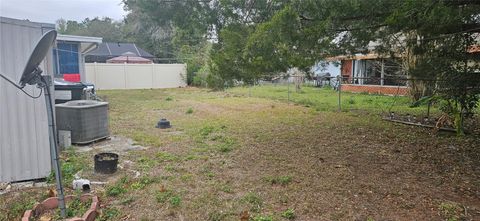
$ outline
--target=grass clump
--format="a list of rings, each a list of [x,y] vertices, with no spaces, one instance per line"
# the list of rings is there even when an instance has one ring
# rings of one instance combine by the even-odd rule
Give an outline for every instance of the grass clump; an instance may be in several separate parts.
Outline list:
[[[180,180],[185,181],[183,182],[189,181],[193,179],[193,174],[184,174],[180,176]]]
[[[122,205],[128,205],[136,200],[135,199],[135,198],[131,196],[128,197],[123,199],[120,201],[121,206]]]
[[[173,97],[169,96],[164,99],[167,101],[173,101]]]
[[[192,109],[191,107],[187,109],[186,114],[192,114],[194,112],[193,107]]]
[[[173,207],[177,207],[181,204],[181,200],[180,196],[174,194],[173,191],[169,190],[162,189],[162,190],[156,192],[155,197],[158,203],[165,204],[163,203],[169,202]]]
[[[139,190],[143,189],[148,185],[153,183],[157,181],[156,179],[150,177],[144,176],[137,181],[133,183],[132,183],[130,187],[135,190]]]
[[[202,127],[199,132],[200,135],[205,138],[207,137],[217,129],[213,126],[208,125],[203,127]]]
[[[291,220],[293,220],[295,217],[295,213],[294,209],[293,209],[290,208],[286,210],[282,212],[281,216],[284,218]]]
[[[171,191],[167,190],[162,190],[164,191],[158,191],[155,196],[158,203],[162,203],[162,204],[166,202],[171,196],[172,198],[173,193]]]
[[[0,220],[19,220],[21,215],[27,210],[32,209],[32,208],[36,202],[36,200],[32,198],[28,197],[29,198],[23,198],[18,201],[14,202],[7,207],[7,211],[3,212],[4,211],[0,212]]]
[[[234,149],[233,148],[236,143],[236,141],[232,138],[226,137],[222,137],[217,145],[218,151],[222,152],[224,153],[229,152]]]
[[[74,179],[75,174],[84,168],[87,163],[84,161],[86,161],[84,156],[83,158],[79,153],[76,153],[74,148],[69,148],[64,151],[63,156],[59,159],[61,159],[61,166],[62,182],[65,183],[71,183]],[[55,173],[52,169],[52,171],[47,178],[47,182],[50,183],[54,183],[55,181]]]
[[[115,197],[125,193],[129,190],[127,190],[128,183],[129,181],[127,177],[122,177],[120,180],[113,185],[107,187],[105,192],[107,196],[110,196]]]
[[[177,161],[180,159],[178,156],[171,154],[170,153],[161,151],[156,154],[156,158],[160,161],[162,162]]]
[[[248,193],[240,200],[249,204],[250,204],[251,208],[249,209],[253,212],[259,212],[261,209],[263,205],[263,201],[256,193],[250,192]]]
[[[100,221],[109,221],[118,220],[119,217],[120,219],[121,213],[118,209],[114,208],[103,208],[101,212],[99,217],[97,219]]]
[[[208,220],[211,221],[219,221],[226,220],[224,219],[228,216],[224,213],[215,211],[214,212],[210,212],[208,215]]]
[[[181,202],[181,198],[177,195],[173,196],[172,196],[169,201],[170,203],[173,207],[177,207],[180,206]]]
[[[145,156],[146,157],[140,157],[137,162],[138,167],[144,171],[146,171],[152,168],[157,165],[157,161],[156,160]]]
[[[66,209],[66,213],[67,217],[76,217],[74,216],[80,217],[88,210],[91,204],[92,200],[93,199],[90,199],[84,202],[81,201],[79,196],[70,201],[71,202],[67,202]],[[58,208],[57,214],[60,219],[61,215],[60,217],[60,211]]]
[[[273,217],[269,215],[258,215],[254,217],[253,220],[254,221],[273,221]]]
[[[464,218],[465,218],[463,213],[464,209],[458,204],[453,202],[442,202],[439,206],[439,208],[438,208],[442,217],[446,219],[444,220],[451,221],[455,221],[464,220]]]
[[[293,179],[292,176],[279,176],[275,177],[266,177],[265,180],[273,185],[278,184],[283,186],[287,185],[292,182]]]
[[[231,186],[227,184],[222,185],[220,186],[220,190],[226,193],[233,193],[233,190]]]

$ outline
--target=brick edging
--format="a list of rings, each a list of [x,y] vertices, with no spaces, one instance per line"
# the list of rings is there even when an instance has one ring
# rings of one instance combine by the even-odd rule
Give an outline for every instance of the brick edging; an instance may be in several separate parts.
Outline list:
[[[35,204],[31,210],[26,210],[21,220],[24,221],[29,221],[33,219],[33,217],[37,217],[44,213],[45,211],[50,210],[56,209],[58,206],[58,197],[51,197],[44,200],[43,202]],[[81,218],[75,217],[67,219],[67,221],[94,221],[98,214],[98,210],[100,205],[98,197],[92,194],[84,194],[80,196],[80,201],[86,201],[90,198],[92,199],[92,203],[89,208]],[[65,197],[65,202],[69,201],[77,197],[73,195],[69,195]]]

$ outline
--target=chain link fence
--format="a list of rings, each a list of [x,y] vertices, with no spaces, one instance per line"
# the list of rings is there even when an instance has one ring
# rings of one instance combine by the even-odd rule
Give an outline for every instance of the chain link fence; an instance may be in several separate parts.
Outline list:
[[[247,86],[242,89],[232,89],[251,97],[260,97],[271,98],[314,108],[320,111],[337,111],[380,115],[383,119],[396,122],[454,131],[454,124],[453,119],[447,118],[441,109],[442,103],[433,99],[440,91],[436,88],[443,87],[451,82],[445,80],[431,79],[415,79],[387,77],[383,78],[371,77],[318,77],[314,79],[307,79],[303,76],[291,76],[287,78],[279,78],[267,81],[260,81],[256,84]],[[478,117],[464,122],[466,128],[478,127]],[[465,90],[479,90],[480,85],[465,87]]]

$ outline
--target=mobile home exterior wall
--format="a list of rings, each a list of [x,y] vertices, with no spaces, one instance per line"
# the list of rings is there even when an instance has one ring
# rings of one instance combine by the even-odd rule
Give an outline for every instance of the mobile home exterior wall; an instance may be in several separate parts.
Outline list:
[[[48,123],[46,113],[45,103],[43,95],[37,99],[32,99],[4,80],[0,78],[0,182],[10,182],[37,179],[46,177],[50,173],[51,167],[49,148]],[[45,32],[55,29],[54,25],[0,17],[0,72],[15,82],[18,82],[24,67],[36,43]],[[45,74],[53,74],[52,53],[49,53],[49,55],[43,63],[41,67]],[[40,91],[34,86],[28,86],[24,88],[30,94],[38,95]]]

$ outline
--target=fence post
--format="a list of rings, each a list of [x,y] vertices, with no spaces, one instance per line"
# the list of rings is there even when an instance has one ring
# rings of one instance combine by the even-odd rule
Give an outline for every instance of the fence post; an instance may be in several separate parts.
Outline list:
[[[287,84],[288,92],[287,90],[288,98],[288,104],[290,101],[290,78],[287,78]]]
[[[94,89],[98,90],[99,88],[97,76],[97,62],[94,62],[94,72],[93,70],[94,76],[94,84],[96,88]]]
[[[124,89],[128,89],[127,86],[127,74],[126,67],[127,63],[125,61],[123,64],[123,68],[124,76],[123,74],[124,78]]]
[[[384,84],[384,78],[385,76],[384,65],[385,67],[384,63],[384,59],[382,59],[381,62],[381,84],[379,85],[383,86]]]
[[[342,79],[341,75],[339,75],[337,76],[338,86],[338,111],[340,112],[342,111],[341,106],[341,89]]]
[[[152,61],[151,68],[152,66],[151,76],[152,74],[151,79],[151,88],[154,89],[155,87],[155,82],[154,84],[155,77],[154,79],[155,71],[155,65]]]
[[[431,103],[429,100],[427,107],[427,118],[431,117],[430,116],[430,113]]]

